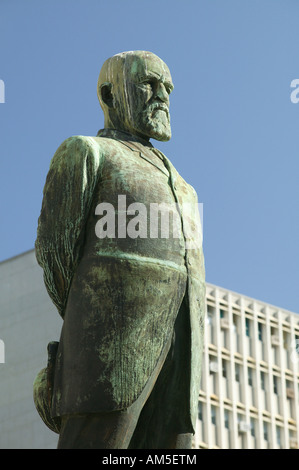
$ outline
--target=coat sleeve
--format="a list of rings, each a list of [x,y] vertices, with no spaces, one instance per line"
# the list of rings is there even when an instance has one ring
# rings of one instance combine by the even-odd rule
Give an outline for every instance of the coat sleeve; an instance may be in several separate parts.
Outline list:
[[[99,146],[92,137],[74,136],[64,141],[58,149],[52,159],[44,188],[41,212],[38,220],[37,237],[35,244],[35,251],[38,264],[43,268],[45,284],[49,295],[58,310],[59,314],[63,317],[71,281],[80,257],[84,235],[84,229],[95,187],[99,177],[101,156]]]

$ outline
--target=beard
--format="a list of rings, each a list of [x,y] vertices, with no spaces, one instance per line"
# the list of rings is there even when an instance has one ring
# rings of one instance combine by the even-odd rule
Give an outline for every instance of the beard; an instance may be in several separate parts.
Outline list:
[[[168,107],[166,105],[158,103],[153,103],[148,107],[141,113],[134,117],[134,130],[140,134],[153,139],[160,141],[169,141],[171,137],[171,133],[170,118]]]

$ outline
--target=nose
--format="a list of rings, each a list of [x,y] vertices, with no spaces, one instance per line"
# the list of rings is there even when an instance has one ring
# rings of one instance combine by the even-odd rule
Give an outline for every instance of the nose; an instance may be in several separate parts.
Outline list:
[[[169,95],[167,91],[166,90],[165,85],[161,82],[159,82],[157,86],[156,93],[156,97],[158,98],[165,103],[169,103]]]

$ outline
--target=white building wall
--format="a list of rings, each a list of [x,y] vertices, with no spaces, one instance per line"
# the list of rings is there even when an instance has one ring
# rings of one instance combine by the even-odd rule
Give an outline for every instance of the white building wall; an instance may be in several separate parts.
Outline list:
[[[47,344],[53,340],[59,340],[61,321],[59,316],[48,296],[43,283],[42,271],[36,262],[33,250],[4,262],[0,263],[0,338],[4,344],[5,354],[5,362],[0,362],[0,449],[25,449],[56,448],[57,442],[57,435],[49,430],[41,420],[34,406],[32,394],[33,382],[38,372],[46,366],[47,356]]]

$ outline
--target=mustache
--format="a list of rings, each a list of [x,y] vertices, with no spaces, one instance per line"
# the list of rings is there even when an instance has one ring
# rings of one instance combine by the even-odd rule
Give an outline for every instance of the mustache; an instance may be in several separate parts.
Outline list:
[[[156,110],[161,110],[165,112],[168,118],[169,118],[169,110],[168,106],[164,103],[158,102],[154,102],[147,108],[147,112],[154,112]]]

